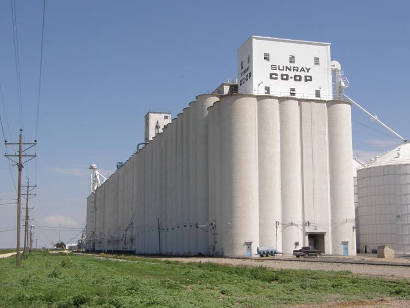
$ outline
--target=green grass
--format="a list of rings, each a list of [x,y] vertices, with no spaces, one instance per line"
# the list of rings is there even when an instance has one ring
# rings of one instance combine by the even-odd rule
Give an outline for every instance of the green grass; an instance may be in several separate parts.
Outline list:
[[[16,251],[15,247],[14,249],[5,249],[1,248],[0,250],[0,254],[4,254],[14,252]]]
[[[383,298],[391,298],[410,299],[410,286],[408,281],[390,281],[373,278],[360,278],[348,272],[334,272],[286,270],[274,271],[258,267],[253,268],[216,265],[208,263],[202,264],[187,264],[144,258],[133,258],[133,261],[119,262],[98,259],[87,256],[50,255],[46,252],[33,252],[23,263],[23,268],[15,268],[14,258],[0,259],[0,307],[138,307],[142,306],[161,307],[221,307],[238,306],[253,307],[283,304],[312,303],[323,301],[344,301]]]

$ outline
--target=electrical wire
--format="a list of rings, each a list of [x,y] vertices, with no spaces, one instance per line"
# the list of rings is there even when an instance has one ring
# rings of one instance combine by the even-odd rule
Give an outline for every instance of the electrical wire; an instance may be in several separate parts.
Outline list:
[[[8,135],[10,136],[11,134],[8,118],[5,101],[5,95],[4,97],[3,87],[1,83],[0,86],[0,104],[2,105],[3,113],[3,117],[5,121],[5,125],[7,129]],[[3,135],[5,141],[7,139],[7,135],[2,127]],[[3,124],[4,126],[4,123]]]
[[[65,243],[70,243],[76,238],[82,234],[83,230],[82,230],[74,236],[69,240]]]
[[[40,107],[41,97],[42,83],[43,69],[43,65],[44,43],[44,38],[45,20],[46,4],[46,0],[43,0],[42,13],[41,35],[40,52],[39,74],[38,85],[37,105],[36,114],[35,139],[36,137],[36,140],[38,136],[39,120]]]
[[[11,17],[13,37],[14,56],[15,60],[16,79],[17,83],[18,105],[20,121],[20,127],[23,128],[23,114],[22,91],[22,74],[21,70],[20,51],[20,45],[18,35],[17,21],[15,0],[10,0],[11,12]]]
[[[0,83],[0,103],[2,106],[3,111],[3,115],[7,129],[8,134],[9,136],[11,135],[10,128],[8,120],[7,111],[6,107],[4,94],[2,85]],[[10,178],[12,182],[14,190],[15,190],[16,194],[17,192],[16,180],[12,172],[11,166],[11,162],[8,162],[8,166]],[[2,120],[1,113],[0,111],[0,119],[2,131],[3,139],[4,141],[7,140],[7,136],[4,129],[4,124]],[[7,149],[8,148],[4,145],[6,155],[7,153],[8,155]]]
[[[391,134],[390,134],[385,131],[380,130],[370,126],[360,121],[352,119],[352,122],[366,128],[374,133],[379,135],[382,136],[391,137]]]
[[[17,229],[15,228],[12,228],[8,229],[0,230],[0,232],[7,232],[14,231]]]
[[[0,123],[3,139],[4,140],[6,140],[6,136],[5,134],[3,122],[2,117],[0,112]]]

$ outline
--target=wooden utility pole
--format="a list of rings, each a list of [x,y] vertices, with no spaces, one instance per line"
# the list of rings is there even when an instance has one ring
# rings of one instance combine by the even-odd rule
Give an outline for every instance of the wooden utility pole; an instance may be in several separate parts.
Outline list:
[[[33,243],[32,232],[33,234],[32,230],[34,226],[32,225],[30,225],[30,229],[29,240],[29,248],[30,252],[32,249]]]
[[[28,225],[29,215],[28,211],[29,193],[29,179],[27,179],[26,196],[26,200],[25,215],[24,234],[24,254],[27,254],[28,244]]]
[[[29,212],[29,200],[30,196],[36,195],[31,193],[32,189],[36,188],[38,186],[34,185],[35,186],[30,186],[30,183],[28,178],[27,180],[27,185],[25,186],[26,190],[26,200],[25,215],[24,234],[24,254],[28,254],[29,250],[29,223],[30,219]]]
[[[17,233],[16,244],[16,265],[21,266],[20,244],[21,218],[21,194],[22,184],[21,186],[22,170],[25,163],[35,158],[36,156],[35,154],[29,155],[31,154],[24,154],[27,150],[33,147],[37,144],[36,140],[31,143],[23,143],[22,129],[20,129],[19,134],[19,143],[10,143],[5,140],[5,146],[18,146],[18,153],[12,154],[5,154],[5,157],[11,160],[17,166],[18,170],[18,176],[17,199],[17,218],[16,222],[17,224],[16,228]],[[19,158],[16,162],[15,158]]]

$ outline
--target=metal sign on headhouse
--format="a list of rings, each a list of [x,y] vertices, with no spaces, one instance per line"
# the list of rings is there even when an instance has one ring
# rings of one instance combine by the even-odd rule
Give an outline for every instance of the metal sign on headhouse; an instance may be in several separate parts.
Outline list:
[[[330,44],[326,43],[280,39],[265,37],[252,36],[241,46],[238,52],[238,73],[239,93],[248,94],[283,96],[294,96],[300,98],[325,99],[332,99],[332,81],[330,51]]]

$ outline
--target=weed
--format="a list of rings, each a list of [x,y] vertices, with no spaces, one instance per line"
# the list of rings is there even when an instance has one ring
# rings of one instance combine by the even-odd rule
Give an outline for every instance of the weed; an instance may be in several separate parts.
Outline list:
[[[51,278],[60,278],[61,276],[61,272],[59,271],[55,268],[50,272],[49,271],[48,277]]]
[[[306,303],[316,303],[329,300],[338,301],[361,300],[387,297],[405,299],[410,299],[410,286],[408,281],[388,281],[383,279],[358,277],[346,272],[332,272],[297,270],[272,270],[261,267],[228,266],[208,263],[180,263],[173,261],[164,262],[148,258],[125,256],[130,262],[122,262],[98,259],[87,256],[70,256],[46,254],[34,251],[24,262],[24,267],[17,270],[12,259],[0,259],[0,307],[133,307],[148,306],[181,307],[220,307],[233,306],[256,307],[277,306],[283,304],[295,305]]]

